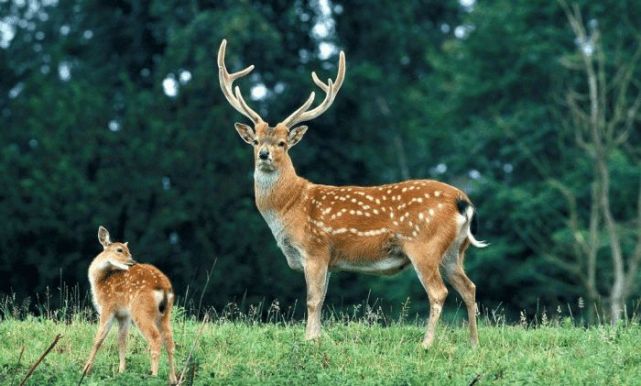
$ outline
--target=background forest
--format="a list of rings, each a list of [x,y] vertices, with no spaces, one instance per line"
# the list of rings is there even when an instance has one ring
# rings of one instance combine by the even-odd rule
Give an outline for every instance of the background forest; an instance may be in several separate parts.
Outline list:
[[[86,274],[89,262],[100,250],[96,235],[98,225],[105,225],[116,240],[129,241],[136,260],[154,263],[171,277],[178,295],[204,293],[203,304],[222,307],[231,302],[247,304],[277,300],[286,308],[305,298],[303,275],[290,270],[253,202],[252,153],[233,128],[234,121],[245,121],[225,100],[219,88],[216,54],[221,39],[228,38],[227,65],[232,72],[254,63],[257,69],[239,84],[265,119],[275,123],[301,104],[313,87],[311,70],[324,78],[335,76],[338,50],[346,50],[347,78],[330,111],[312,122],[306,138],[291,153],[299,174],[317,183],[371,185],[411,178],[435,178],[465,189],[478,208],[478,238],[491,242],[491,248],[469,251],[465,263],[483,309],[504,308],[509,315],[568,306],[592,319],[595,310],[616,319],[638,307],[641,254],[641,2],[620,0],[566,2],[521,0],[239,1],[109,1],[3,0],[0,9],[0,292],[23,299],[67,283],[89,289]],[[385,308],[399,309],[408,297],[417,312],[426,310],[426,296],[413,270],[393,278],[380,278],[344,273],[332,275],[327,302],[337,307],[379,299]]]

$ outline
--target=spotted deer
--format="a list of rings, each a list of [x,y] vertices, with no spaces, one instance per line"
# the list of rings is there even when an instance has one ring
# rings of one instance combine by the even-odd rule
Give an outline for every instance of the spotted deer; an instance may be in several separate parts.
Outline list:
[[[470,244],[481,249],[488,244],[475,239],[470,229],[474,208],[466,194],[455,187],[434,180],[412,180],[372,187],[323,185],[313,183],[297,175],[288,151],[300,141],[308,127],[295,125],[319,116],[331,106],[344,81],[346,69],[344,52],[340,51],[337,78],[323,83],[314,72],[311,79],[325,94],[323,101],[315,108],[310,109],[316,95],[312,92],[304,104],[275,126],[271,126],[247,105],[238,86],[232,89],[233,81],[253,71],[254,65],[230,74],[225,65],[226,40],[222,40],[218,54],[219,80],[223,94],[232,107],[252,121],[253,127],[235,122],[235,128],[243,140],[253,146],[255,163],[254,178],[255,200],[258,209],[270,228],[290,267],[304,273],[307,289],[307,310],[306,339],[318,339],[321,328],[321,310],[326,294],[331,271],[349,271],[383,275],[394,274],[412,265],[429,298],[430,314],[422,347],[428,348],[433,343],[436,326],[448,291],[443,282],[440,271],[441,266],[447,279],[463,298],[468,312],[470,339],[473,346],[478,344],[476,317],[475,284],[466,276],[463,267],[464,253]]]
[[[99,326],[92,349],[83,371],[83,376],[90,372],[97,352],[107,335],[114,320],[118,320],[119,328],[118,338],[119,350],[119,372],[124,372],[128,330],[132,319],[149,343],[151,355],[151,374],[157,376],[161,345],[163,341],[168,355],[169,375],[169,383],[177,384],[174,362],[174,343],[170,320],[174,297],[170,281],[160,270],[150,264],[140,264],[134,261],[128,247],[128,243],[111,242],[109,232],[100,225],[98,233],[98,238],[104,249],[94,259],[90,265],[88,273],[94,306],[99,314]]]

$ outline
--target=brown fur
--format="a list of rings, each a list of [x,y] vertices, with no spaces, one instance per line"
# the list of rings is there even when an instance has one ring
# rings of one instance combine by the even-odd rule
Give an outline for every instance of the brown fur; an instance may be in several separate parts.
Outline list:
[[[175,348],[171,326],[171,314],[174,298],[171,282],[159,269],[149,264],[138,264],[133,260],[126,243],[111,242],[107,230],[100,226],[99,239],[105,249],[90,263],[89,274],[94,304],[100,315],[99,326],[92,349],[84,369],[85,374],[90,371],[96,354],[109,331],[114,318],[119,322],[119,373],[125,370],[125,357],[128,329],[131,319],[136,324],[149,344],[151,355],[151,375],[157,375],[161,344],[163,340],[168,354],[169,370],[169,380],[171,384],[177,383],[173,357]]]
[[[467,305],[471,343],[477,345],[475,287],[463,271],[463,255],[470,243],[483,248],[484,243],[476,241],[469,230],[473,210],[468,197],[455,187],[434,180],[413,180],[373,187],[344,186],[340,187],[314,184],[297,175],[288,153],[289,149],[299,142],[306,130],[307,126],[291,127],[293,123],[307,120],[319,114],[305,114],[314,96],[283,122],[272,128],[246,105],[238,107],[238,101],[228,97],[229,102],[254,122],[254,128],[236,122],[235,127],[242,139],[254,147],[256,205],[270,227],[290,266],[304,272],[307,285],[307,301],[308,315],[306,339],[316,339],[320,334],[320,311],[326,294],[330,271],[348,270],[376,274],[393,274],[410,265],[414,267],[430,301],[430,316],[423,345],[428,348],[433,342],[436,325],[448,291],[441,278],[440,267],[444,267],[447,279],[461,295]],[[221,85],[228,96],[234,79],[221,70]],[[340,84],[344,75],[344,58],[342,54],[339,69]],[[219,56],[219,66],[224,69],[224,41]],[[328,86],[315,83],[328,93]]]

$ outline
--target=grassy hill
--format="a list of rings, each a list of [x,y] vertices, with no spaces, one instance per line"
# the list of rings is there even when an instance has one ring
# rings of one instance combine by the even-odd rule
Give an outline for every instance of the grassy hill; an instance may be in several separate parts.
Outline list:
[[[628,322],[615,327],[603,325],[586,329],[577,326],[568,318],[542,322],[536,326],[499,324],[480,319],[481,346],[477,349],[470,348],[467,331],[462,324],[440,326],[435,347],[425,352],[420,346],[424,327],[408,321],[394,322],[385,326],[362,319],[328,317],[321,341],[313,343],[303,341],[304,325],[299,322],[264,323],[248,318],[232,320],[218,316],[205,325],[178,310],[174,323],[178,369],[188,368],[185,384],[205,385],[214,384],[310,384],[333,385],[341,384],[412,385],[439,384],[467,385],[476,380],[478,384],[565,384],[569,385],[590,384],[631,385],[641,383],[641,326],[636,322]],[[91,344],[96,325],[80,314],[63,321],[42,317],[7,318],[0,322],[0,385],[17,385],[58,332],[64,336],[27,382],[32,385],[76,385]],[[167,383],[166,361],[163,351],[160,376],[154,379],[149,375],[149,360],[146,343],[135,328],[131,332],[127,372],[117,374],[118,360],[115,327],[99,352],[93,371],[84,381],[84,385],[163,385]],[[186,365],[186,358],[194,346],[193,361]]]

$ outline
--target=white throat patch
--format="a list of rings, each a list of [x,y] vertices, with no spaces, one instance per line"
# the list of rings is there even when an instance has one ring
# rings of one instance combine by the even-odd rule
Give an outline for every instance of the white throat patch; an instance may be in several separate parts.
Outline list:
[[[256,169],[254,172],[254,179],[256,188],[260,190],[272,190],[277,183],[280,178],[280,172],[266,172]]]

